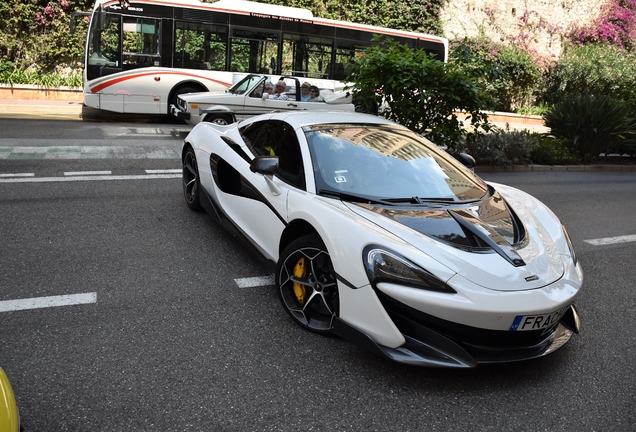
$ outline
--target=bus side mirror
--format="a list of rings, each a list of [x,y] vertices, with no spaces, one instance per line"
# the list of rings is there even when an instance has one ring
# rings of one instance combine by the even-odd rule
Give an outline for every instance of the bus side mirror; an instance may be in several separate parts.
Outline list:
[[[97,10],[96,11],[94,17],[97,19],[96,28],[100,30],[103,30],[105,26],[106,17],[106,13],[104,9],[103,10],[103,5],[100,5],[99,9]]]

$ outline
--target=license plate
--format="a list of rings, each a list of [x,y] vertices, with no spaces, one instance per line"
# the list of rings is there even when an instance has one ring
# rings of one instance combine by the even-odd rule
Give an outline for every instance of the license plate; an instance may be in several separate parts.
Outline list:
[[[565,314],[570,307],[569,305],[551,313],[538,315],[522,315],[516,316],[510,328],[510,331],[521,331],[540,330],[555,325]]]

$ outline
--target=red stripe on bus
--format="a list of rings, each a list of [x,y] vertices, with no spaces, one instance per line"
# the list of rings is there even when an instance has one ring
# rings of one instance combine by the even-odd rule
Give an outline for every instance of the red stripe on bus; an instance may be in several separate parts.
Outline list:
[[[181,72],[171,72],[167,71],[165,72],[157,72],[141,73],[117,78],[106,81],[91,88],[91,93],[96,93],[106,88],[118,83],[132,79],[152,75],[180,75],[193,77],[218,83],[228,87],[232,85],[222,81],[207,77],[198,75],[185,73]]]

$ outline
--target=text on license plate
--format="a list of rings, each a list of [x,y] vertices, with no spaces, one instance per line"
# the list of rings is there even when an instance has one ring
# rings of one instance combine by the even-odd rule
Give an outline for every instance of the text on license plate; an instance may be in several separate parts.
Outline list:
[[[549,327],[556,324],[564,315],[571,306],[567,306],[551,313],[538,315],[522,315],[516,316],[510,328],[510,331],[521,331],[538,330]]]

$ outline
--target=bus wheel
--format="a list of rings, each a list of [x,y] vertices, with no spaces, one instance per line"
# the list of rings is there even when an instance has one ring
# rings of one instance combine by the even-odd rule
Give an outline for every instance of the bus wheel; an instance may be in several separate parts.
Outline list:
[[[230,115],[222,114],[208,114],[204,117],[203,122],[207,122],[216,124],[221,125],[228,125],[234,122]]]
[[[170,109],[170,105],[176,105],[178,96],[183,94],[190,93],[206,91],[204,89],[188,86],[177,89],[170,97],[168,104],[168,115],[171,115]]]

